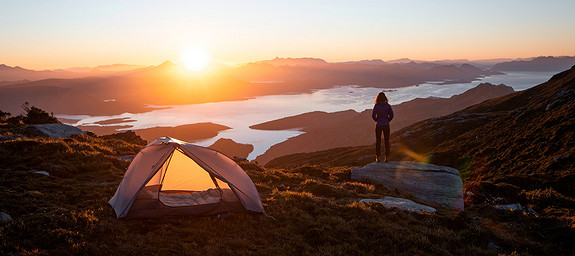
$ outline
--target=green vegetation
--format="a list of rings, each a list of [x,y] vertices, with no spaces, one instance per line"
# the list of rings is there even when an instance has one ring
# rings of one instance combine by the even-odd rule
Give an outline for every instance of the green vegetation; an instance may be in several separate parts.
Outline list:
[[[382,187],[350,180],[350,167],[334,167],[304,166],[288,169],[268,169],[249,162],[238,162],[255,182],[268,215],[232,214],[226,217],[191,217],[156,220],[117,220],[112,209],[107,203],[114,193],[128,163],[117,158],[122,155],[135,153],[142,147],[121,140],[79,135],[65,139],[21,138],[0,142],[0,210],[13,216],[14,222],[0,226],[0,255],[56,255],[79,254],[102,255],[316,255],[371,255],[386,254],[409,255],[490,255],[519,253],[525,255],[573,253],[572,231],[562,219],[512,212],[501,212],[484,205],[471,206],[463,213],[454,213],[442,208],[434,215],[412,213],[386,208],[377,203],[363,204],[356,202],[361,198],[378,198],[388,195],[416,199]],[[538,203],[552,200],[551,205],[572,205],[573,201],[550,190],[525,195]],[[35,173],[31,171],[48,171],[50,176]]]
[[[34,106],[30,106],[29,102],[25,102],[22,106],[22,109],[26,112],[26,116],[21,114],[17,116],[12,116],[11,113],[2,111],[0,109],[0,124],[5,122],[13,126],[18,126],[24,124],[37,124],[56,123],[60,123],[56,117],[54,117],[53,113],[49,113],[39,108]]]
[[[423,161],[457,168],[464,183],[464,197],[467,215],[480,207],[492,210],[493,206],[500,205],[518,204],[533,216],[519,222],[513,217],[501,219],[501,224],[510,228],[526,228],[538,234],[536,241],[526,237],[518,252],[536,254],[530,241],[543,244],[555,243],[571,250],[568,254],[575,254],[570,241],[575,241],[575,191],[573,187],[575,179],[575,88],[575,67],[552,77],[549,81],[538,86],[502,97],[486,101],[446,116],[428,119],[404,128],[391,135],[391,161]],[[373,161],[373,145],[356,147],[339,148],[303,154],[296,154],[276,158],[265,165],[271,168],[291,168],[306,164],[321,164],[327,167],[364,165]],[[487,227],[501,227],[488,221],[481,224]],[[504,234],[503,229],[496,234]],[[544,252],[549,255],[559,253]]]
[[[417,199],[380,186],[351,180],[350,169],[373,161],[373,146],[337,149],[282,157],[272,161],[265,168],[254,163],[238,161],[255,183],[268,215],[236,214],[225,216],[171,218],[156,220],[118,220],[107,202],[113,195],[129,163],[122,156],[136,154],[145,143],[133,133],[109,136],[75,135],[70,138],[56,139],[5,136],[0,141],[0,210],[10,215],[14,221],[0,225],[0,255],[259,255],[567,255],[575,255],[575,195],[572,188],[575,175],[575,116],[572,109],[575,104],[575,67],[570,71],[559,74],[543,85],[505,97],[485,102],[449,116],[426,120],[405,128],[393,135],[392,160],[421,160],[459,168],[464,179],[466,210],[457,214],[439,206],[436,214],[417,214],[384,207],[379,203],[361,204],[358,199],[392,196]],[[25,116],[16,119],[0,111],[0,136],[16,134],[21,124],[49,121],[51,116],[44,111],[30,107]],[[519,203],[526,211],[496,210],[493,205]],[[51,176],[41,175],[37,171],[47,171]]]

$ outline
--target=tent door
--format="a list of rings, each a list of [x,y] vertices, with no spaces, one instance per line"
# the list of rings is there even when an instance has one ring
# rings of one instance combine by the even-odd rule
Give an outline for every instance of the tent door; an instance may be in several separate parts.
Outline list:
[[[149,190],[157,194],[157,198],[163,205],[175,207],[212,204],[221,203],[225,201],[236,201],[237,197],[229,187],[228,184],[218,179],[209,173],[190,158],[182,152],[180,148],[176,148],[168,159],[160,169],[145,186],[140,193],[149,193],[143,190]]]

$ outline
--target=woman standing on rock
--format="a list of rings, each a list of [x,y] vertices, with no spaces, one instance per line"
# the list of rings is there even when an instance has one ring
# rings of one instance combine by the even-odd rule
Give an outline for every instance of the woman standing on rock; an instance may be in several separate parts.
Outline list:
[[[388,100],[384,92],[380,92],[377,97],[375,101],[375,105],[372,112],[372,118],[376,123],[375,134],[376,132],[376,161],[381,162],[380,154],[381,152],[381,139],[382,131],[384,136],[385,150],[385,154],[384,161],[388,163],[388,159],[390,152],[390,146],[389,142],[390,130],[389,122],[393,119],[394,115],[391,105],[388,104]]]

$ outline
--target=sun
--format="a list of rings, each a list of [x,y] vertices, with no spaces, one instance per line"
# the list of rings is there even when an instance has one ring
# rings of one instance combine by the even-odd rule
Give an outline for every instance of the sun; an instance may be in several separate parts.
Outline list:
[[[185,68],[192,71],[199,71],[203,69],[208,65],[210,61],[210,57],[207,51],[202,49],[195,49],[193,50],[188,50],[183,52],[181,56],[181,59],[184,64]]]

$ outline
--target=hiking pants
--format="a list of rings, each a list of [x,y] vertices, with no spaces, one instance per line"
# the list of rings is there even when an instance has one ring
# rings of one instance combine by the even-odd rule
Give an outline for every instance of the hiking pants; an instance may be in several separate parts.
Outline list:
[[[390,151],[390,145],[389,141],[390,133],[390,126],[388,125],[376,125],[375,131],[376,135],[376,154],[379,158],[381,151],[381,136],[383,131],[384,138],[385,148],[385,155],[389,157]]]

